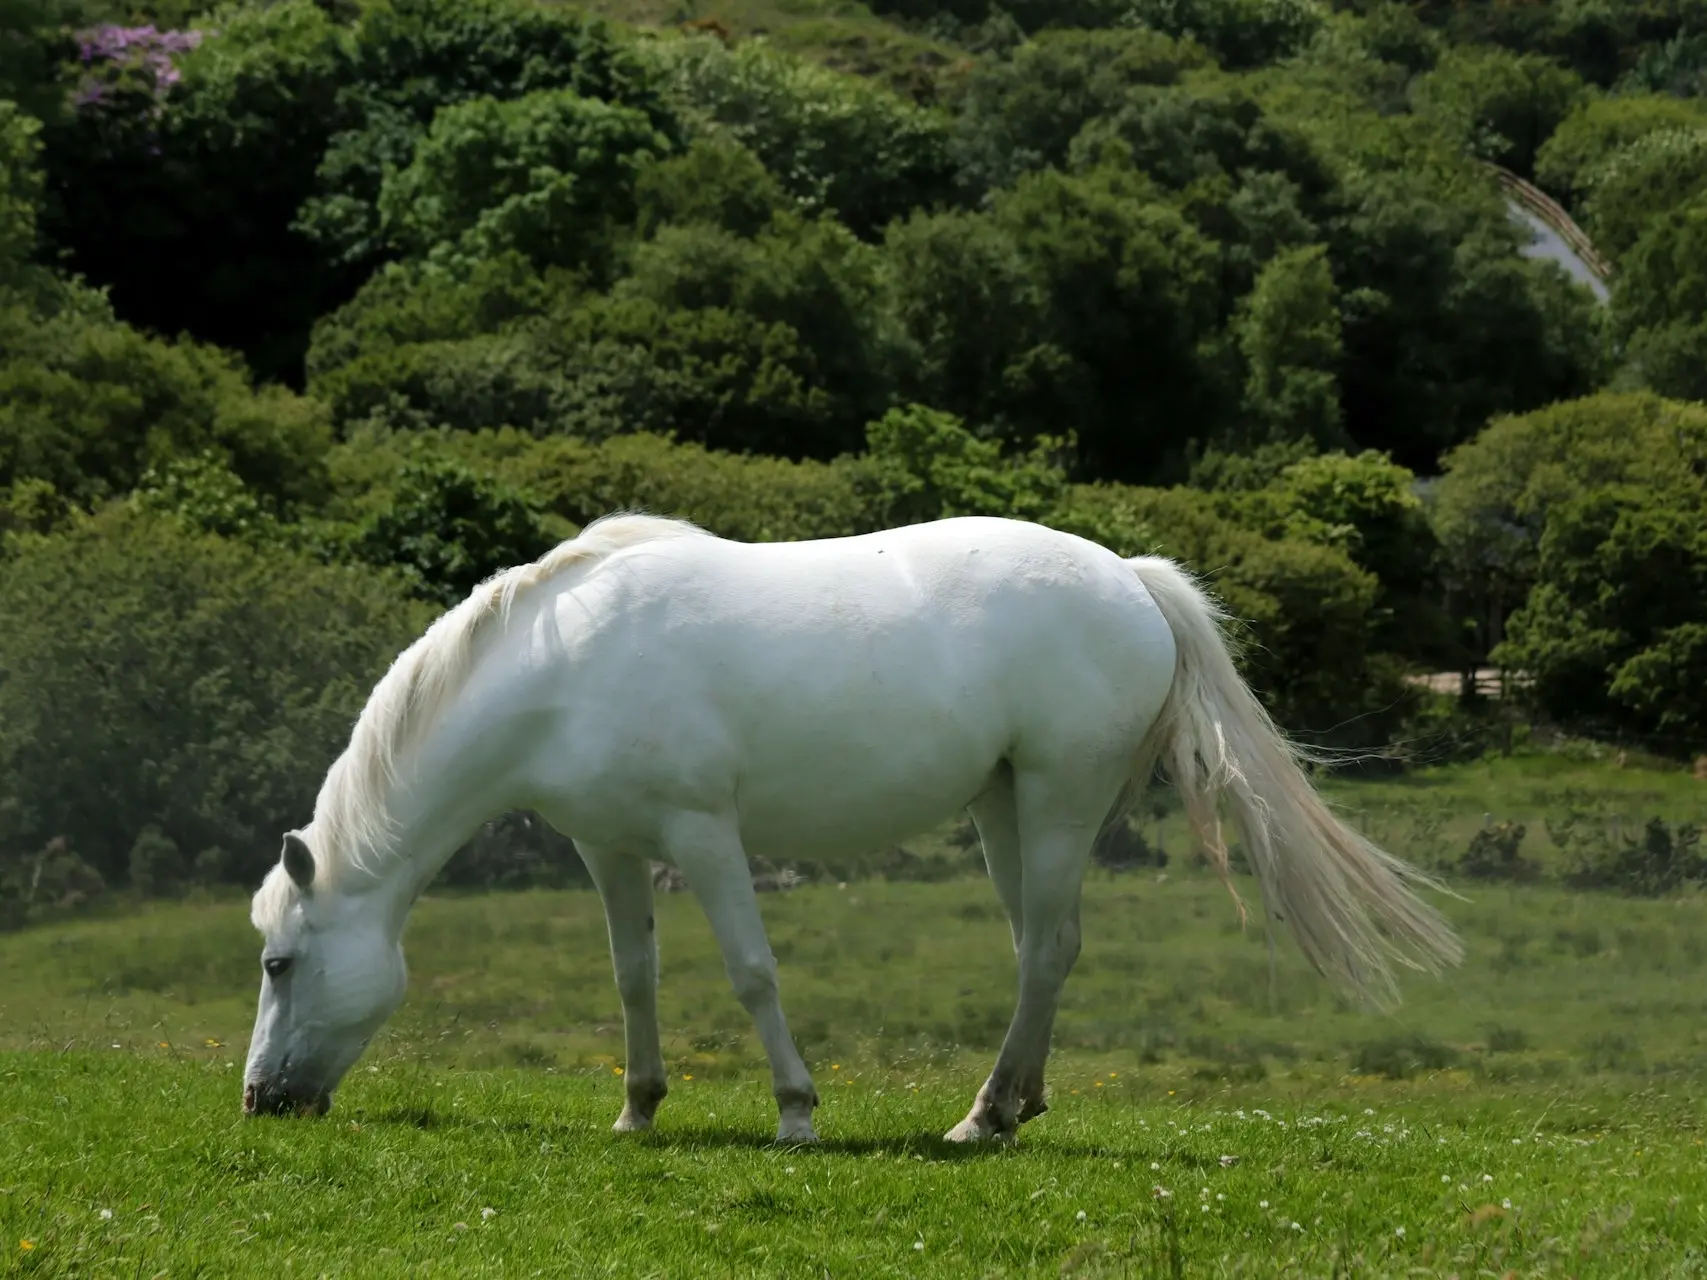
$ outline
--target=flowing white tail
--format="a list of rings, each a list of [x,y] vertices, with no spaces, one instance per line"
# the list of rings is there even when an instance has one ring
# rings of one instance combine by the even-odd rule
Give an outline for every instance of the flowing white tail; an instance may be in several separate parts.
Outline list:
[[[1433,972],[1462,960],[1462,944],[1441,915],[1417,896],[1412,887],[1443,888],[1435,880],[1382,850],[1338,820],[1314,789],[1303,768],[1313,755],[1285,738],[1237,672],[1223,634],[1224,612],[1177,564],[1161,558],[1139,557],[1128,561],[1156,603],[1177,640],[1176,679],[1141,762],[1140,785],[1159,757],[1181,796],[1196,836],[1225,879],[1229,856],[1220,830],[1219,801],[1226,799],[1269,912],[1289,927],[1305,957],[1324,975],[1377,1004],[1390,1004],[1396,995],[1390,961]]]

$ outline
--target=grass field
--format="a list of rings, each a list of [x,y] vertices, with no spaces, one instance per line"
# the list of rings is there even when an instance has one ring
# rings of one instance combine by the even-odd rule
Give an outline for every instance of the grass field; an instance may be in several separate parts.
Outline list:
[[[1166,872],[1094,873],[1085,893],[1085,953],[1067,989],[1051,1074],[1052,1112],[1025,1128],[1018,1149],[964,1154],[935,1138],[965,1112],[1011,1013],[1012,952],[991,888],[984,882],[820,884],[763,899],[792,1025],[820,1083],[822,1150],[776,1151],[767,1073],[696,906],[683,894],[659,900],[663,1022],[673,1085],[655,1134],[625,1141],[607,1132],[620,1104],[620,1021],[597,900],[585,892],[427,896],[410,924],[411,997],[319,1121],[242,1121],[238,1080],[256,993],[257,948],[242,898],[154,906],[0,936],[0,1269],[46,1274],[178,1274],[935,1275],[1692,1275],[1706,1270],[1707,895],[1644,901],[1536,887],[1473,886],[1443,904],[1468,941],[1467,965],[1444,981],[1412,979],[1392,1016],[1349,1008],[1281,945],[1273,988],[1260,929],[1241,931],[1221,885],[1178,857]],[[1617,770],[1591,760],[1519,758],[1331,789],[1403,849],[1413,828],[1448,852],[1489,814],[1535,826],[1534,857],[1549,858],[1541,818],[1567,805],[1609,814],[1699,819],[1707,786],[1681,771]],[[951,857],[939,838],[918,845],[929,857]]]

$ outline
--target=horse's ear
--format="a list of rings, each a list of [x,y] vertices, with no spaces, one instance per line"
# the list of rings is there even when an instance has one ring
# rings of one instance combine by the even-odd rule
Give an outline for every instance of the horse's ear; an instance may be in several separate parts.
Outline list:
[[[309,847],[297,833],[291,832],[284,836],[282,855],[282,863],[287,873],[300,889],[306,892],[310,890],[315,873],[315,862]]]

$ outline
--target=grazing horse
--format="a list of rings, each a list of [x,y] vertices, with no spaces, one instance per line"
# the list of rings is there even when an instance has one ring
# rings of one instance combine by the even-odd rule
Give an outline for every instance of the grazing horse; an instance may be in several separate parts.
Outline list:
[[[667,1088],[654,999],[658,973],[651,860],[679,868],[710,921],[735,993],[753,1019],[771,1065],[780,1141],[812,1141],[817,1091],[789,1033],[747,858],[841,857],[880,849],[969,809],[1010,926],[1019,969],[1018,1005],[992,1071],[951,1140],[1005,1139],[1045,1108],[1044,1070],[1059,994],[1080,950],[1080,888],[1094,839],[1115,806],[1163,764],[1211,861],[1227,874],[1218,810],[1230,809],[1270,914],[1284,921],[1317,970],[1376,1000],[1392,994],[1391,961],[1431,970],[1461,958],[1457,937],[1414,890],[1433,883],[1340,824],[1310,786],[1299,749],[1283,738],[1233,667],[1217,609],[1178,566],[1159,558],[1124,559],[1088,540],[1022,521],[963,517],[837,540],[736,544],[677,520],[621,514],[599,520],[537,561],[495,575],[433,624],[381,678],[325,780],[309,825],[285,835],[281,859],[255,895],[251,917],[264,938],[259,1006],[245,1073],[245,1111],[323,1113],[336,1086],[405,993],[401,932],[416,897],[482,822],[510,809],[531,808],[574,841],[602,898],[626,1031],[626,1099],[616,1130],[648,1129]]]

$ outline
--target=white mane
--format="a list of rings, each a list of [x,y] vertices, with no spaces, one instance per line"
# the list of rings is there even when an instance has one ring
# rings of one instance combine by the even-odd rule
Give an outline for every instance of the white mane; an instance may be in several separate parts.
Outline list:
[[[594,564],[625,548],[653,541],[684,536],[711,536],[687,521],[643,514],[619,513],[600,518],[534,562],[504,570],[477,586],[468,598],[444,614],[401,655],[375,687],[352,732],[349,746],[331,767],[316,803],[311,844],[319,874],[372,871],[372,860],[392,851],[393,835],[387,801],[400,757],[416,744],[467,678],[475,639],[494,615],[506,621],[517,593],[534,588],[570,568]]]

